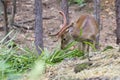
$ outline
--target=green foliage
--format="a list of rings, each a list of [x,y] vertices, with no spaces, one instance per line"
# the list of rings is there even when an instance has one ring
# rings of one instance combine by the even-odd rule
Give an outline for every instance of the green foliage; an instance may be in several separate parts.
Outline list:
[[[57,50],[59,49],[54,50],[54,53],[53,51],[47,60],[45,60],[49,63],[53,63],[52,64],[60,62],[66,58],[70,58],[79,57],[83,56],[85,54],[83,52],[78,50],[79,49],[70,50],[71,47],[76,44],[76,42],[72,42],[68,44],[64,50]]]
[[[112,46],[108,46],[106,47],[101,51],[104,52],[110,49],[114,49],[113,48]]]
[[[84,0],[69,0],[69,4],[74,4],[85,5],[85,4]]]
[[[84,55],[84,53],[83,52],[76,49],[72,50],[69,50],[72,46],[76,44],[76,42],[72,42],[69,44],[68,45],[64,50],[56,49],[51,53],[46,49],[45,48],[43,52],[42,50],[42,53],[35,62],[34,66],[31,71],[30,74],[29,78],[31,79],[29,80],[39,80],[41,76],[42,76],[45,71],[46,66],[48,65],[48,66],[57,64],[58,63],[59,63],[65,59],[67,58],[71,59],[69,58],[80,57]]]
[[[28,49],[30,48],[22,48],[18,46],[18,45],[13,42],[13,39],[10,40],[6,42],[4,42],[5,38],[4,39],[0,41],[0,80],[5,80],[7,79],[12,80],[16,80],[16,78],[20,78],[21,75],[20,74],[29,70],[30,70],[34,62],[37,58],[34,54],[33,52],[35,51]],[[13,32],[8,33],[10,34]],[[14,45],[16,46],[13,46]]]
[[[59,49],[55,49],[54,51],[50,53],[47,49],[43,49],[45,50],[41,52],[43,53],[38,57],[38,60],[44,60],[45,62],[45,63],[49,64],[53,64],[58,63],[65,59],[65,58],[69,58],[80,57],[84,55],[84,53],[83,52],[78,50],[79,49],[70,50],[71,47],[76,44],[76,42],[72,42],[68,44],[64,50]]]
[[[16,74],[28,71],[30,68],[31,70],[31,68],[33,64],[36,59],[36,56],[34,54],[30,53],[26,53],[25,51],[25,54],[23,50],[21,54],[20,52],[19,54],[18,49],[21,49],[19,47],[13,48],[11,48],[9,49],[4,46],[4,48],[3,46],[0,50],[0,64],[2,64],[0,67],[0,77],[2,77],[2,78],[10,76],[12,74]]]
[[[84,41],[84,43],[88,45],[95,51],[96,51],[95,45],[92,43],[88,41]]]
[[[0,80],[5,80],[7,79],[12,80],[16,80],[21,78],[23,73],[26,72],[30,71],[30,72],[29,76],[31,80],[37,80],[37,78],[41,78],[40,77],[45,71],[46,66],[49,65],[54,65],[58,63],[59,63],[66,58],[70,58],[79,57],[84,55],[83,52],[76,49],[72,50],[70,50],[71,47],[76,44],[76,42],[72,42],[69,44],[68,45],[64,50],[58,49],[58,48],[54,50],[54,51],[50,53],[51,52],[46,49],[43,50],[41,55],[37,57],[36,54],[35,56],[36,51],[34,46],[32,50],[26,47],[22,48],[18,45],[12,40],[16,37],[12,36],[14,37],[10,40],[6,42],[4,42],[4,41],[6,37],[1,40],[0,43],[0,65],[1,63],[0,68]],[[11,34],[14,31],[10,32],[7,36]]]
[[[29,76],[29,80],[40,80],[41,77],[45,71],[46,65],[45,61],[43,60],[38,60],[36,61],[35,62],[35,63],[31,71],[30,72]]]

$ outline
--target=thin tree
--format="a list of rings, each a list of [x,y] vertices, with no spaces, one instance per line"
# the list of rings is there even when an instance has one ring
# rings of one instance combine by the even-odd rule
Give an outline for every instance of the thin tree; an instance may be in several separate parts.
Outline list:
[[[2,3],[4,14],[3,15],[4,23],[4,27],[5,37],[7,35],[9,31],[8,22],[7,9],[8,3],[10,3],[6,0],[1,0],[0,2]],[[9,40],[9,36],[7,36],[4,42],[8,41]]]
[[[13,1],[9,0],[0,0],[0,1],[2,4],[3,9],[4,13],[3,15],[4,25],[5,37],[9,32],[9,27],[12,27],[13,22],[14,24],[14,20],[16,9],[16,0],[11,0]],[[12,11],[11,18],[12,19],[8,20],[8,13],[7,15],[8,12],[7,11],[9,7],[9,3],[11,3],[12,1]],[[4,42],[8,41],[9,40],[9,36],[7,36]]]
[[[10,24],[10,28],[11,27],[14,25],[14,21],[16,10],[16,0],[12,0],[12,12],[9,24]]]
[[[42,0],[35,0],[35,45],[39,55],[40,55],[42,51],[40,50],[43,50],[43,25],[42,21],[43,23],[42,16]]]
[[[95,18],[98,23],[99,29],[99,33],[96,39],[97,45],[96,43],[96,48],[99,49],[99,43],[100,31],[102,28],[101,29],[100,18],[100,11],[101,13],[100,4],[100,0],[94,0],[94,12]]]
[[[67,24],[69,24],[69,11],[68,0],[62,0],[61,3],[61,8],[62,10],[65,14],[67,20]]]
[[[116,31],[116,35],[117,39],[116,43],[119,45],[119,53],[120,51],[120,0],[115,0],[116,13],[116,25],[117,23]]]

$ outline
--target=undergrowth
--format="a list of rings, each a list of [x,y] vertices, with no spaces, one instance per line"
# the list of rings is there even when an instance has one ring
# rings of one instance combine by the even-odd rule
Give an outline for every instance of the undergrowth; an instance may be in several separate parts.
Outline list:
[[[72,42],[69,44],[67,46],[64,50],[62,50],[58,48],[57,48],[51,52],[46,49],[43,50],[45,51],[42,51],[41,55],[37,55],[37,53],[34,45],[31,49],[27,47],[23,47],[25,48],[19,46],[18,44],[13,41],[13,40],[15,37],[13,36],[9,41],[5,42],[4,43],[5,38],[2,38],[4,39],[0,41],[0,80],[17,80],[23,77],[25,73],[29,73],[28,74],[29,79],[27,80],[36,80],[40,79],[40,75],[41,77],[44,73],[47,66],[53,65],[57,64],[61,62],[65,59],[68,58],[68,59],[76,57],[80,57],[84,55],[84,53],[83,52],[78,50],[79,49],[70,50],[71,47],[76,44],[76,42]],[[102,51],[106,51],[108,49],[112,49],[112,47],[110,46],[106,48]],[[94,46],[88,42],[84,42],[89,45],[93,48],[94,48]],[[11,32],[7,35],[7,36],[11,34]]]
[[[5,40],[7,36],[9,36],[12,32],[11,32],[4,38],[2,38],[4,39],[0,41],[0,80],[17,80],[23,77],[25,73],[30,73],[28,74],[32,76],[29,76],[31,80],[37,80],[37,74],[40,78],[40,74],[41,76],[45,70],[46,66],[49,65],[54,65],[58,63],[59,63],[66,58],[70,58],[79,57],[83,55],[84,54],[80,51],[76,49],[77,50],[70,51],[69,49],[73,44],[74,46],[75,42],[70,43],[64,50],[60,50],[59,48],[55,49],[54,51],[50,53],[51,52],[46,49],[43,51],[42,52],[40,56],[38,56],[36,50],[34,46],[33,45],[32,51],[30,48],[26,47],[23,47],[25,48],[19,46],[18,44],[14,42],[14,39],[16,35],[12,37],[9,41],[5,42],[3,41]]]
[[[77,4],[81,6],[85,5],[85,0],[68,0],[70,5],[73,4]]]

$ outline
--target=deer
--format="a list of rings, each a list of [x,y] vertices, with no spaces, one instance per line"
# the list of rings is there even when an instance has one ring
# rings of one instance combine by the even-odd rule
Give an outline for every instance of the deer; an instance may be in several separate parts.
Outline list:
[[[69,24],[67,24],[66,17],[64,13],[65,12],[60,11],[59,13],[61,14],[63,18],[63,22],[62,27],[56,34],[52,34],[52,35],[57,36],[57,41],[60,37],[61,39],[61,49],[64,49],[67,45],[68,44],[69,44],[71,40],[73,41],[77,41],[79,44],[78,49],[84,51],[82,52],[86,52],[87,54],[88,59],[89,61],[91,60],[89,55],[90,51],[90,45],[86,44],[85,45],[85,41],[89,42],[95,45],[97,45],[97,43],[96,39],[98,35],[99,31],[99,27],[97,22],[94,17],[88,14],[82,14],[78,19],[76,22],[72,22]],[[72,30],[70,31],[69,29],[71,28]]]

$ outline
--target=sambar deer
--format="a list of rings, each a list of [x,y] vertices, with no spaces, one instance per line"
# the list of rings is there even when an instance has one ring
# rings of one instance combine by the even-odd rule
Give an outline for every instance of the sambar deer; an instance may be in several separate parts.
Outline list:
[[[64,18],[62,28],[61,27],[60,31],[53,35],[55,35],[59,37],[57,38],[61,38],[61,49],[64,49],[66,46],[71,40],[71,39],[75,41],[79,42],[79,50],[84,50],[82,51],[87,52],[88,59],[90,62],[89,52],[90,52],[89,48],[90,50],[90,45],[86,44],[85,41],[90,43],[94,44],[94,47],[97,43],[96,42],[96,38],[98,35],[99,30],[97,22],[94,17],[90,16],[92,15],[87,15],[85,14],[80,16],[78,20],[76,22],[72,23],[71,23],[67,25],[66,21],[66,17],[64,13],[61,11],[60,12],[60,13],[63,17]],[[70,31],[67,30],[71,27],[72,27],[72,30]]]

